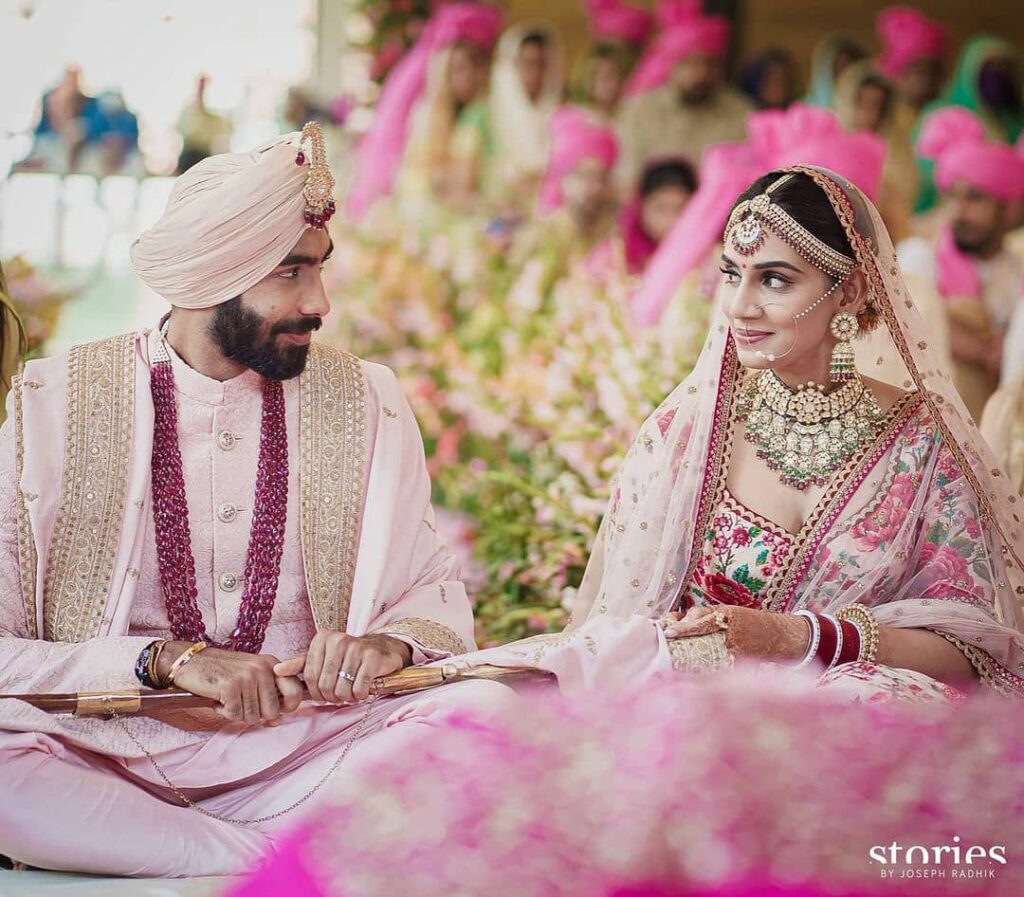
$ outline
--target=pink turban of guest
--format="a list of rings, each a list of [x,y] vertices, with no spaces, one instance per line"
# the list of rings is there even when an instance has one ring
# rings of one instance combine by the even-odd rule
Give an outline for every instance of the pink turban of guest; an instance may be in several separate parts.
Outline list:
[[[1002,200],[1011,201],[1024,198],[1024,160],[1011,146],[988,139],[983,123],[967,108],[950,106],[930,114],[924,121],[916,146],[919,155],[936,163],[935,180],[940,189],[947,190],[960,178],[978,189]]]
[[[561,181],[585,159],[592,158],[599,160],[609,168],[613,167],[618,157],[618,142],[614,131],[611,127],[597,122],[577,106],[561,106],[550,117],[551,145],[546,173],[540,188],[538,201],[541,211],[549,213],[562,207],[564,200]]]
[[[620,0],[584,0],[585,11],[590,18],[591,29],[594,36],[601,39],[616,39],[635,46],[641,46],[646,42],[654,22],[654,16],[646,10],[624,3]]]
[[[799,164],[810,164],[828,168],[845,177],[874,199],[878,192],[885,153],[885,143],[873,133],[845,131],[831,111],[795,103],[787,111],[767,110],[749,114],[746,127],[751,138],[746,142],[714,145],[706,151],[701,168],[698,189],[667,237],[662,241],[651,261],[631,306],[635,319],[643,325],[656,325],[683,278],[702,263],[721,236],[731,210],[738,196],[760,176],[772,170]]]
[[[878,69],[888,78],[897,78],[915,61],[922,58],[941,57],[946,47],[946,29],[914,8],[900,5],[887,8],[879,14],[876,31],[884,46],[877,60]]]
[[[940,189],[948,190],[959,180],[964,180],[975,188],[1004,201],[1024,200],[1024,157],[1008,145],[988,140],[983,123],[967,108],[952,106],[937,111],[925,118],[916,146],[919,155],[935,162],[935,180]],[[960,251],[955,242],[951,228],[947,223],[938,233],[936,243],[937,288],[944,298],[981,298],[982,284],[976,257]]]
[[[626,85],[626,94],[632,96],[652,90],[665,84],[678,64],[689,55],[698,53],[723,57],[727,49],[730,31],[729,22],[724,17],[703,15],[699,2],[676,1],[660,6],[655,16],[663,30],[654,40],[641,59]]]
[[[297,131],[279,138],[249,153],[229,153],[207,157],[177,178],[164,213],[132,246],[129,254],[136,273],[154,291],[176,307],[193,309],[210,308],[239,295],[265,277],[284,259],[310,224],[306,221],[307,200],[303,192],[312,167],[297,159],[300,149],[306,150]]]
[[[436,52],[459,42],[468,42],[487,50],[493,49],[501,30],[504,14],[495,7],[469,2],[454,2],[439,6],[425,27],[415,46],[396,66],[387,79],[375,112],[373,124],[360,143],[355,164],[355,173],[347,204],[348,215],[354,220],[360,220],[376,200],[389,194],[406,146],[410,113],[426,87],[430,60]]]
[[[747,120],[748,133],[759,154],[769,163],[769,169],[801,164],[814,165],[830,169],[855,185],[873,201],[877,201],[887,146],[883,139],[869,132],[845,130],[831,110],[795,102],[786,110],[767,110],[751,114]]]

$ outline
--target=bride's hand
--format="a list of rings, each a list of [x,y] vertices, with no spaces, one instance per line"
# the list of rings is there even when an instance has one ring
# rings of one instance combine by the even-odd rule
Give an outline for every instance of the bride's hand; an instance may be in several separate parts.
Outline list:
[[[810,642],[806,621],[801,617],[786,613],[777,613],[734,605],[692,606],[682,618],[665,626],[666,638],[671,639],[703,635],[724,629],[727,649],[735,656],[749,657],[773,661],[799,661],[804,655]]]
[[[716,605],[696,605],[688,608],[685,614],[674,612],[662,618],[666,638],[671,639],[708,634],[727,627],[721,624],[727,624],[728,618],[725,607]]]

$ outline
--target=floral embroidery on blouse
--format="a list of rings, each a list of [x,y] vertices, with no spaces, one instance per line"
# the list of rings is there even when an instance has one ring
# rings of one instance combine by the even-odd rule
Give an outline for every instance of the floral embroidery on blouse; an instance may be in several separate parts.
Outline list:
[[[726,490],[723,502],[706,533],[701,561],[697,565],[683,610],[690,606],[722,603],[757,608],[774,576],[783,570],[793,548],[794,538],[790,533],[746,508]]]

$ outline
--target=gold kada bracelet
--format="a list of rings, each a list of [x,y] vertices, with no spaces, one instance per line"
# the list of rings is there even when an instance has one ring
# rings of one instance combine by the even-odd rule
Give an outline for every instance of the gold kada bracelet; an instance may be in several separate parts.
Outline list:
[[[208,647],[207,643],[200,641],[193,644],[182,653],[173,663],[166,678],[165,682],[168,687],[173,685],[175,677],[182,667],[192,660],[196,655]]]
[[[877,662],[877,654],[879,643],[879,628],[876,618],[870,609],[862,604],[856,603],[839,609],[834,615],[838,620],[852,622],[860,633],[861,641],[858,661]]]

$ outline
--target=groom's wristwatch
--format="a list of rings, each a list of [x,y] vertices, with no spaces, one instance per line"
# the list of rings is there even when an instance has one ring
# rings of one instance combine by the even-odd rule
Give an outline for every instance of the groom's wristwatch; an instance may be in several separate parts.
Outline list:
[[[164,640],[158,639],[145,646],[139,654],[135,664],[135,675],[139,682],[145,687],[153,689],[161,689],[165,687],[161,682],[156,672],[158,659],[166,643]]]

